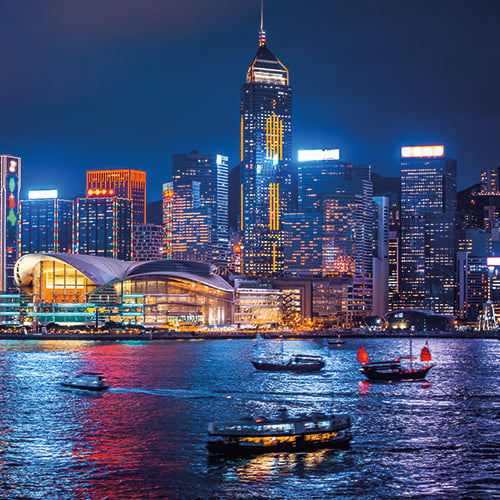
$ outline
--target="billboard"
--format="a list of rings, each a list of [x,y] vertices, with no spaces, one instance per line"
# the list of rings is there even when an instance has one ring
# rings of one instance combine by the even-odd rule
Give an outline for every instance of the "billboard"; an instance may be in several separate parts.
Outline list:
[[[429,146],[409,146],[401,148],[401,158],[410,158],[433,157],[439,157],[444,156],[444,145],[433,145]]]
[[[320,149],[316,149],[312,150],[298,150],[298,162],[314,161],[340,160],[340,149],[330,149],[326,150]]]

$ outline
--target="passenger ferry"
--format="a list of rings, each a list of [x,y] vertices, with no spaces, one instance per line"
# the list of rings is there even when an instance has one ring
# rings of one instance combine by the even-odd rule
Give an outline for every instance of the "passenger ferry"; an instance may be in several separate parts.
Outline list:
[[[288,416],[286,409],[281,409],[278,418],[272,419],[261,417],[255,419],[249,418],[231,422],[211,422],[208,427],[208,440],[207,447],[210,453],[232,455],[248,455],[271,452],[292,452],[307,451],[324,448],[338,448],[347,447],[352,437],[349,429],[351,425],[349,416],[344,414],[328,415],[321,413],[315,413],[293,417]]]
[[[67,388],[91,391],[103,391],[109,388],[106,382],[104,377],[101,373],[91,372],[81,372],[61,382],[61,386]]]

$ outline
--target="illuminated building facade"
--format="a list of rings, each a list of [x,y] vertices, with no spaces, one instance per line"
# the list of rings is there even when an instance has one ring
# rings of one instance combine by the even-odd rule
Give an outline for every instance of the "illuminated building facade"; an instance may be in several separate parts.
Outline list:
[[[212,262],[214,253],[212,235],[213,231],[212,220],[212,214],[210,209],[200,207],[200,182],[192,180],[189,184],[174,186],[172,226],[172,255],[173,259]]]
[[[21,175],[21,159],[7,154],[4,154],[0,156],[0,291],[9,292],[14,292],[16,289],[13,278],[14,265],[18,257],[19,217],[19,198]]]
[[[165,259],[172,259],[173,245],[172,239],[173,229],[173,202],[174,198],[173,189],[173,182],[163,183],[162,198],[162,221],[164,233],[163,234],[163,254]]]
[[[381,196],[373,196],[375,212],[375,230],[373,266],[373,314],[383,318],[388,310],[388,293],[389,271],[389,227],[390,201],[389,197]]]
[[[401,172],[401,234],[400,249],[401,253],[400,274],[400,298],[405,308],[426,309],[442,314],[453,314],[455,299],[455,220],[457,203],[456,198],[456,160],[444,157],[444,146],[402,147]]]
[[[282,227],[283,215],[288,212],[292,205],[293,179],[291,162],[292,158],[292,89],[289,83],[289,71],[271,52],[266,45],[266,36],[261,24],[259,39],[259,48],[246,74],[246,81],[241,90],[241,124],[240,207],[240,229],[243,241],[243,271],[248,276],[280,276],[283,271],[283,234]]]
[[[299,153],[298,182],[298,202],[299,212],[303,214],[316,214],[321,232],[321,277],[327,278],[335,284],[334,288],[343,291],[342,308],[341,312],[335,307],[337,313],[343,315],[342,324],[350,324],[354,319],[372,314],[373,308],[373,247],[375,212],[372,198],[373,188],[371,177],[371,167],[350,164],[339,160],[338,150],[306,150]],[[340,297],[337,292],[334,297]],[[301,230],[297,227],[298,235]],[[316,258],[310,262],[315,263]]]
[[[36,320],[42,323],[53,321],[62,324],[87,323],[91,325],[111,321],[120,323],[158,327],[179,327],[183,325],[217,325],[233,323],[233,288],[222,278],[215,273],[216,267],[210,264],[167,260],[144,262],[129,262],[87,255],[67,254],[27,254],[19,259],[16,265],[16,284],[23,292],[22,297],[27,297],[26,315],[31,321]]]
[[[181,243],[186,246],[186,250],[189,255],[198,254],[198,258],[206,261],[224,265],[228,264],[229,240],[228,215],[228,157],[220,154],[205,155],[194,151],[188,154],[174,154],[173,159],[173,171],[172,180],[174,203],[177,208],[173,213],[175,229],[173,236],[174,244]],[[196,248],[197,242],[188,236],[185,231],[192,233],[194,229],[189,222],[181,220],[187,216],[185,210],[197,210],[199,214],[208,215],[210,243],[203,252]],[[186,190],[190,191],[189,185],[193,194],[194,190],[199,191],[196,197],[191,196],[191,202],[178,200]],[[180,254],[176,254],[178,258],[189,258]],[[193,213],[188,217],[192,219]]]
[[[44,190],[42,191],[28,191],[28,200],[20,201],[20,255],[31,253],[45,253],[72,252],[73,248],[74,220],[74,201],[59,199],[57,190]]]
[[[132,203],[130,199],[114,197],[103,196],[77,199],[76,214],[76,244],[75,253],[105,257],[122,260],[131,260],[133,247],[132,210]]]
[[[110,169],[108,170],[97,170],[87,171],[87,198],[106,196],[111,197],[126,198],[132,201],[133,219],[134,224],[146,224],[146,172],[132,169]]]
[[[133,226],[133,253],[135,261],[147,261],[163,259],[163,226],[147,223]]]

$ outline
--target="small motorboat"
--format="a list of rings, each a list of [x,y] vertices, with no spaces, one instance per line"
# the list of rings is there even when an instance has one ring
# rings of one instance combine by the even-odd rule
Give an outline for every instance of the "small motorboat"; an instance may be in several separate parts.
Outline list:
[[[259,370],[272,371],[289,371],[297,373],[319,371],[325,366],[325,362],[322,356],[318,356],[298,354],[293,354],[288,359],[278,358],[269,358],[255,359],[251,361],[255,368]]]
[[[285,409],[281,409],[278,418],[268,419],[264,417],[254,418],[250,417],[235,421],[227,422],[213,422],[208,425],[208,440],[207,447],[210,453],[238,456],[272,452],[296,452],[327,448],[340,448],[347,447],[352,437],[350,431],[351,422],[349,416],[344,414],[328,415],[321,413],[314,413],[310,415],[301,415],[297,417],[290,417]]]
[[[414,365],[412,361],[417,358],[411,355],[407,357],[400,357],[394,360],[370,362],[369,358],[364,346],[358,350],[358,361],[362,363],[360,370],[370,381],[383,381],[390,382],[407,381],[407,382],[424,380],[428,372],[432,368],[431,359],[431,355],[426,342],[421,352],[421,365]],[[402,360],[409,360],[409,366],[402,365]],[[410,342],[410,355],[411,353],[411,340]]]
[[[345,344],[345,340],[341,339],[340,334],[336,337],[338,338],[328,338],[326,339],[328,346],[333,347],[341,347]]]
[[[72,376],[61,382],[61,386],[69,388],[92,391],[102,391],[108,389],[109,387],[106,382],[104,377],[101,373],[95,372],[80,372]]]

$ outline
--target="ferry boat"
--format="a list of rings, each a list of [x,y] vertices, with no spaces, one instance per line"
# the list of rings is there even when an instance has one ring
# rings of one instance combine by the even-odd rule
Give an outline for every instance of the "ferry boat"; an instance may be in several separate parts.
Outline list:
[[[347,447],[352,437],[350,431],[350,417],[344,414],[328,415],[321,413],[315,413],[293,417],[288,416],[286,409],[281,409],[278,418],[272,419],[261,417],[254,419],[250,418],[229,422],[211,422],[208,426],[208,440],[207,447],[210,453],[230,455],[248,455],[272,452],[291,452],[308,451],[325,448],[340,448]]]
[[[273,358],[252,359],[251,361],[255,368],[259,370],[274,371],[291,371],[297,373],[320,371],[325,366],[325,362],[322,356],[318,356],[299,354],[293,354],[288,359],[280,358],[279,359]]]
[[[61,382],[61,386],[69,388],[84,390],[95,391],[101,391],[105,390],[109,388],[102,374],[95,372],[81,372]]]

